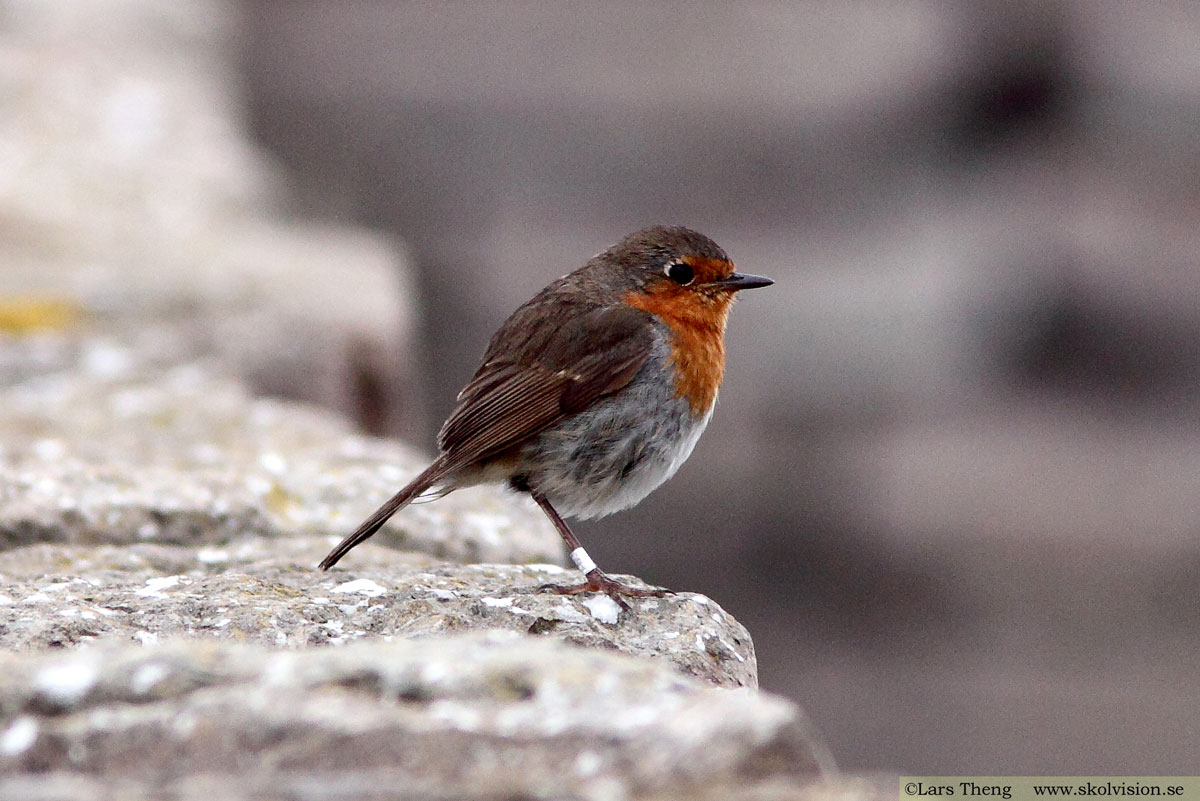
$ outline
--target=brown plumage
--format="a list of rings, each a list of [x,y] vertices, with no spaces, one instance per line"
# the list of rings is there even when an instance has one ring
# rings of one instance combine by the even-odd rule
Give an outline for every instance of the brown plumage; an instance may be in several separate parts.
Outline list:
[[[555,281],[514,312],[491,339],[479,368],[461,392],[438,436],[439,455],[430,466],[383,505],[327,555],[320,566],[327,570],[417,496],[434,489],[444,492],[485,481],[505,481],[516,490],[529,491],[546,512],[573,551],[583,550],[554,507],[582,516],[603,515],[632,504],[672,474],[687,456],[710,414],[724,370],[724,327],[735,291],[770,284],[769,279],[738,275],[725,253],[708,238],[682,227],[657,227],[638,232],[589,260],[582,268]],[[561,592],[604,591],[614,597],[662,593],[620,584],[593,566],[584,585],[554,589]]]

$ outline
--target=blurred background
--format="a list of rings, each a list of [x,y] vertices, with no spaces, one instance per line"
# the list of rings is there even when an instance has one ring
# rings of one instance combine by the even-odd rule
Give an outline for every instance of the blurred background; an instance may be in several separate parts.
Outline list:
[[[745,622],[756,640],[763,686],[805,706],[844,767],[949,774],[1191,773],[1200,749],[1200,414],[1200,4],[1184,1],[746,3],[426,3],[245,0],[244,77],[255,133],[299,181],[302,213],[378,226],[403,238],[417,267],[421,404],[398,431],[426,448],[494,328],[520,301],[627,233],[653,223],[687,224],[714,237],[745,271],[773,276],[777,286],[742,298],[731,317],[727,380],[712,425],[681,474],[633,511],[579,527],[599,563],[662,585],[707,593]]]
[[[681,474],[632,511],[578,527],[584,543],[605,568],[713,597],[752,631],[763,685],[806,708],[844,768],[932,774],[1191,774],[1200,746],[1200,162],[1200,3],[1069,0],[1022,2],[683,3],[426,3],[283,0],[0,0],[0,250],[5,292],[51,284],[82,292],[105,337],[48,351],[43,338],[5,338],[0,373],[6,384],[74,360],[103,372],[219,354],[251,376],[255,390],[334,405],[373,432],[405,437],[426,450],[495,327],[533,292],[629,232],[656,223],[687,224],[715,238],[745,271],[774,277],[776,286],[744,296],[730,318],[727,382],[710,428]]]

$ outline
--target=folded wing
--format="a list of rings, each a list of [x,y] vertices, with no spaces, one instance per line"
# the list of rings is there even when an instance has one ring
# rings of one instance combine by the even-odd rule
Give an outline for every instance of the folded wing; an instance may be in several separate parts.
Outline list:
[[[538,325],[523,324],[536,310],[524,306],[497,332],[477,373],[459,394],[457,406],[439,432],[438,445],[451,466],[461,466],[492,456],[590,406],[594,401],[629,384],[647,360],[654,342],[649,314],[622,304],[580,310],[568,302],[540,304],[559,324],[547,326],[544,315]]]

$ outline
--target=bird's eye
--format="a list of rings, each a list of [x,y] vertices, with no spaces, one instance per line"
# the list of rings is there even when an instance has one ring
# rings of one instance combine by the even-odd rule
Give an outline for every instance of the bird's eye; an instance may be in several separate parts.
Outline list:
[[[665,266],[663,271],[666,276],[673,281],[681,285],[688,285],[695,279],[693,268],[687,263],[680,261],[672,261]]]

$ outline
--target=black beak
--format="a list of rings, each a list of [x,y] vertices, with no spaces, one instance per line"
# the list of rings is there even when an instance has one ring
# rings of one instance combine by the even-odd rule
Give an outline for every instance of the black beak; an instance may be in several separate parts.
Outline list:
[[[771,279],[755,275],[735,273],[725,278],[712,282],[712,284],[728,291],[733,292],[743,290],[770,286],[775,282]]]

